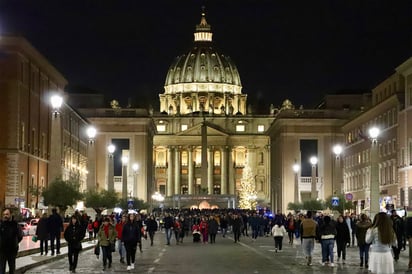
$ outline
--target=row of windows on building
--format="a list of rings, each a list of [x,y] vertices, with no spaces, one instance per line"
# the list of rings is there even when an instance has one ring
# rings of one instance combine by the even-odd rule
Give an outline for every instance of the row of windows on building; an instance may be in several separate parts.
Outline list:
[[[346,174],[344,180],[344,191],[347,192],[366,189],[369,185],[370,181],[370,177],[369,168],[363,168],[363,169],[353,172]],[[379,184],[382,186],[396,184],[397,182],[397,167],[395,161],[391,160],[392,161],[386,161],[379,165]]]

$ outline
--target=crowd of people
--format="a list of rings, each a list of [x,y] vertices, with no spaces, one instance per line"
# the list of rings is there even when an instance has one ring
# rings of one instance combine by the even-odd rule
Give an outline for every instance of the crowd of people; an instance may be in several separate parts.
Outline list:
[[[38,223],[36,233],[37,238],[40,242],[40,255],[47,255],[50,250],[51,255],[60,253],[60,238],[62,232],[67,243],[70,272],[75,273],[79,254],[82,249],[82,242],[88,233],[88,240],[96,242],[95,254],[102,257],[103,271],[112,267],[112,253],[116,251],[116,245],[120,256],[120,263],[125,265],[126,270],[134,270],[137,250],[142,251],[142,238],[149,239],[151,247],[157,230],[164,230],[166,245],[181,244],[188,239],[194,243],[215,244],[218,231],[224,239],[228,232],[232,233],[234,243],[240,241],[242,237],[250,237],[253,242],[259,237],[274,237],[275,252],[281,252],[285,236],[291,246],[299,239],[308,266],[312,265],[315,243],[320,243],[322,256],[321,265],[334,267],[337,262],[344,264],[347,258],[346,248],[356,245],[359,251],[359,266],[377,274],[384,273],[394,273],[394,261],[398,261],[400,252],[406,248],[406,240],[412,241],[412,218],[402,219],[394,209],[390,214],[381,212],[375,215],[372,222],[365,213],[358,216],[354,214],[340,215],[335,219],[329,215],[315,214],[309,210],[306,214],[285,215],[280,212],[274,215],[261,211],[230,209],[198,210],[184,209],[180,210],[172,209],[146,215],[127,212],[105,216],[97,216],[93,221],[88,215],[77,212],[64,220],[69,223],[64,230],[63,220],[54,208],[51,215],[43,214]],[[15,273],[15,260],[18,250],[18,244],[22,238],[22,232],[19,225],[11,218],[11,211],[5,208],[0,225],[0,274],[5,273],[6,263],[9,263],[9,273]],[[409,241],[409,268],[412,268],[412,243]],[[337,258],[333,255],[336,244]]]

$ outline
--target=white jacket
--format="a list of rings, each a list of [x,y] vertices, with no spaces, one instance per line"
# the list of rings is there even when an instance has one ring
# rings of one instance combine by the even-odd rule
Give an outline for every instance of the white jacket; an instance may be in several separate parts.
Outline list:
[[[287,234],[287,232],[284,226],[283,225],[279,226],[277,224],[273,226],[272,230],[272,234],[274,237],[278,236],[282,236],[282,237]]]

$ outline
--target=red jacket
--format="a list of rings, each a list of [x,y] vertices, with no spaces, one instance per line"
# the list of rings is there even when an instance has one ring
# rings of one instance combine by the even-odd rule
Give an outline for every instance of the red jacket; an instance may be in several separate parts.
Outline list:
[[[115,229],[117,233],[117,237],[118,239],[122,239],[122,233],[123,227],[125,223],[121,222],[120,222],[116,224]]]

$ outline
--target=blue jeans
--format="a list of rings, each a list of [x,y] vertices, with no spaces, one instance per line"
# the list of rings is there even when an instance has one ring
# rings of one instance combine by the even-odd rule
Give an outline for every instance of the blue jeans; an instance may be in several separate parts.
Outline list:
[[[119,254],[121,258],[125,258],[126,256],[126,251],[125,247],[124,242],[123,242],[119,239],[117,240],[118,246]]]
[[[315,240],[314,238],[302,238],[302,247],[304,255],[308,257],[311,257],[313,253]]]
[[[327,262],[328,260],[331,264],[332,263],[334,262],[334,258],[333,251],[335,239],[323,239],[321,240],[322,258],[322,262]]]
[[[368,262],[369,254],[369,250],[370,244],[362,244],[364,245],[359,245],[359,254],[360,258],[364,258],[365,262]]]
[[[167,244],[170,245],[170,243],[172,236],[172,229],[170,228],[165,228],[165,232]]]

